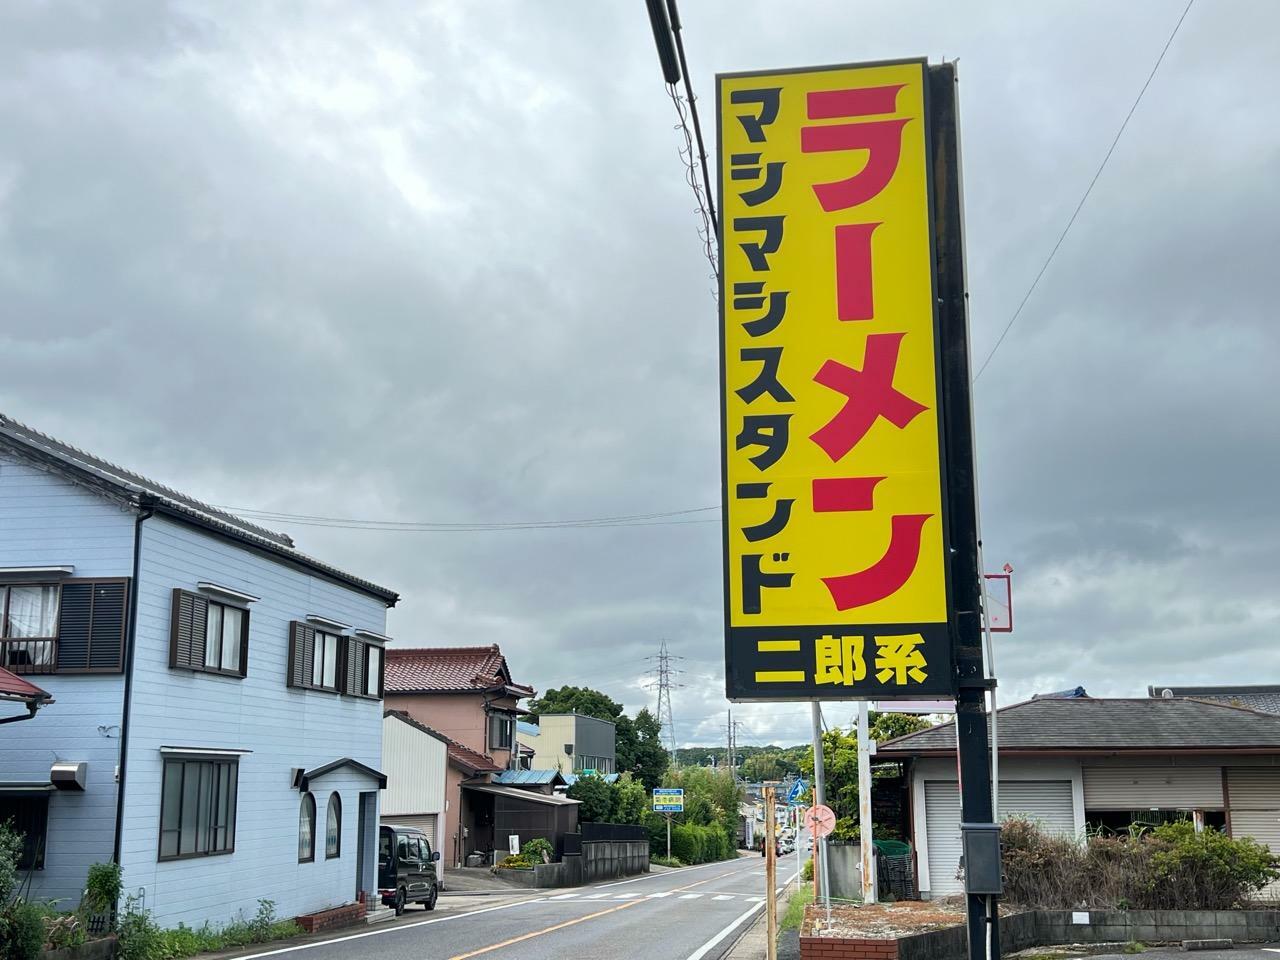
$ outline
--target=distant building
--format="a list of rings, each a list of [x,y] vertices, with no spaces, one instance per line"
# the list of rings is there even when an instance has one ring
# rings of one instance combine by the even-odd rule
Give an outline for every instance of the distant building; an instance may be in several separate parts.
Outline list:
[[[518,725],[517,736],[520,743],[533,751],[531,766],[532,770],[557,770],[564,774],[581,774],[587,771],[593,771],[601,776],[616,773],[616,726],[613,722],[574,713],[566,714],[542,714],[536,724],[523,722]]]
[[[430,648],[388,650],[386,694],[387,706],[401,712],[445,737],[447,754],[444,859],[460,867],[470,859],[491,862],[496,851],[505,853],[512,834],[524,841],[542,835],[560,852],[566,835],[577,830],[577,802],[544,790],[548,786],[535,777],[515,777],[523,770],[516,735],[517,718],[528,713],[518,703],[534,693],[532,688],[515,682],[499,647]]]

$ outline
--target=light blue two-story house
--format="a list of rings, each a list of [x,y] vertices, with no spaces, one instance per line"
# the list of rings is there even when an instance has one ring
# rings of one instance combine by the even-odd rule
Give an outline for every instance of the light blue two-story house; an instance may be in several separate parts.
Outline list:
[[[21,871],[30,896],[78,903],[90,864],[115,860],[121,865],[126,893],[139,895],[161,925],[221,923],[255,914],[259,899],[271,899],[279,917],[306,915],[376,897],[383,683],[386,610],[397,601],[396,593],[302,554],[291,540],[0,416],[0,666],[39,684],[54,701],[25,722],[0,725],[0,821],[10,820],[27,836]]]

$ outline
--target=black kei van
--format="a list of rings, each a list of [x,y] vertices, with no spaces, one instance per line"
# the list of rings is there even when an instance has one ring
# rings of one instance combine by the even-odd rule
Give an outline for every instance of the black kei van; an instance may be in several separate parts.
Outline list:
[[[397,916],[402,914],[408,902],[421,902],[427,910],[433,910],[437,902],[439,882],[436,864],[440,857],[439,852],[432,850],[428,837],[416,827],[384,824],[380,826],[378,873],[379,890],[383,903],[394,908]]]

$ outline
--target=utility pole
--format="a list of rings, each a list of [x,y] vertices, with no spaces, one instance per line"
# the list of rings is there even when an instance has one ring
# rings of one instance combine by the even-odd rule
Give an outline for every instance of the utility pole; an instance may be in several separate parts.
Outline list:
[[[677,767],[677,747],[672,710],[671,691],[685,686],[674,678],[684,671],[674,668],[673,663],[684,659],[684,657],[670,654],[666,639],[661,641],[659,654],[645,658],[655,664],[648,672],[649,678],[646,687],[657,690],[657,702],[656,713],[662,730],[665,734],[673,768]]]
[[[877,896],[871,791],[870,749],[869,738],[869,704],[864,700],[859,702],[857,716],[857,740],[860,846],[861,858],[862,896],[864,904],[876,903]]]
[[[776,872],[776,796],[774,787],[766,786],[763,791],[764,800],[766,808],[765,817],[766,832],[765,843],[765,860],[767,931],[767,960],[776,960],[777,921]]]

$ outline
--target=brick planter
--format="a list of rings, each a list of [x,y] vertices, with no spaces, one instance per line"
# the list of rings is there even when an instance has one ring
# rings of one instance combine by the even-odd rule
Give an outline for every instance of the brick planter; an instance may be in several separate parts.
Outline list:
[[[366,912],[364,902],[354,902],[342,906],[308,915],[299,916],[295,918],[299,926],[308,933],[313,933],[342,928],[362,922]]]
[[[1189,939],[1231,939],[1237,942],[1265,942],[1280,939],[1280,910],[1201,911],[1054,911],[1036,910],[1000,917],[1002,954],[1036,946],[1067,943],[1144,942],[1176,942]],[[966,960],[967,938],[965,927],[960,925],[892,938],[871,938],[824,936],[813,928],[809,907],[800,932],[800,953],[802,960]]]

